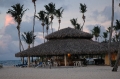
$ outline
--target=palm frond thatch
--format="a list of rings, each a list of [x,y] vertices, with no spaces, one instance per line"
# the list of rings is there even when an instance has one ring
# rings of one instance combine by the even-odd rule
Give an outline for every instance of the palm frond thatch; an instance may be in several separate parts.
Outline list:
[[[93,36],[90,34],[86,32],[80,31],[80,30],[68,27],[69,28],[62,29],[53,33],[52,33],[45,37],[45,38],[49,40],[52,39],[57,39],[70,38],[80,38],[91,39]]]
[[[36,46],[33,48],[28,49],[20,53],[18,53],[15,55],[16,57],[23,56],[33,56],[48,55],[63,55],[68,53],[73,54],[96,54],[107,53],[107,48],[105,47],[101,44],[97,42],[91,41],[93,40],[81,39],[54,39],[56,40],[51,40],[47,42],[40,45]]]

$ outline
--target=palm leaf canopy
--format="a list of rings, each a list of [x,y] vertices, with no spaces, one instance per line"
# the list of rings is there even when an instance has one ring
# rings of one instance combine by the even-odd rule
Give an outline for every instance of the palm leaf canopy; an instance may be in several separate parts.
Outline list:
[[[55,14],[55,4],[51,2],[52,3],[48,3],[50,4],[44,6],[47,12],[47,14]]]
[[[107,38],[108,36],[108,32],[103,32],[103,38]]]
[[[59,19],[63,16],[62,15],[63,12],[65,10],[61,8],[63,7],[59,8],[59,9],[55,11],[56,18],[57,16]]]
[[[77,21],[77,17],[76,19],[74,18],[70,20],[71,23],[74,27],[76,30]]]
[[[46,16],[45,19],[45,24],[48,25],[50,24],[48,16]]]
[[[87,11],[86,8],[87,8],[86,4],[84,4],[80,3],[80,11],[81,13],[85,13]]]
[[[32,42],[34,41],[36,36],[33,37],[33,32],[31,31],[32,32],[28,32],[26,33],[25,31],[23,35],[22,33],[23,40],[28,44],[34,43]]]
[[[32,1],[35,5],[35,2],[38,0],[32,0]]]
[[[115,24],[114,28],[116,31],[120,29],[120,21],[118,20],[116,20],[116,26]]]
[[[46,11],[45,13],[45,11],[40,11],[38,14],[39,16],[36,15],[36,17],[40,20],[44,22],[46,14],[45,16]]]
[[[9,9],[7,13],[12,15],[12,16],[17,23],[19,19],[20,20],[21,20],[26,10],[27,11],[29,9],[24,9],[24,5],[20,5],[20,3],[16,4],[12,6],[11,5],[12,9]]]
[[[92,33],[95,37],[99,37],[100,35],[99,36],[100,32],[100,27],[99,26],[95,26],[92,31]]]

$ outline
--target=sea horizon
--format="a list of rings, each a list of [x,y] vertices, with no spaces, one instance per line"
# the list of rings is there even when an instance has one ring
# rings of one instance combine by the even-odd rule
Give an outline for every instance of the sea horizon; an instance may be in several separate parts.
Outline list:
[[[2,64],[4,66],[12,66],[17,65],[22,63],[20,59],[18,60],[0,60],[0,64]]]

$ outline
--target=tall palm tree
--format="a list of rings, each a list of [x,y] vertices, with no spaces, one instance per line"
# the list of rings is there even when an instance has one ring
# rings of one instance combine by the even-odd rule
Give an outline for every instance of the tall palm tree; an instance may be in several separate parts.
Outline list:
[[[86,4],[84,4],[80,3],[80,11],[83,15],[82,16],[83,22],[84,20],[82,27],[82,31],[83,29],[83,27],[85,23],[85,18],[87,17],[83,14],[88,10],[86,10],[87,8]]]
[[[101,31],[99,26],[95,26],[92,31],[92,35],[95,36],[95,37],[96,42],[99,36],[100,38],[100,31]]]
[[[49,26],[50,24],[48,16],[45,17],[45,18],[46,30],[47,36],[48,34]]]
[[[12,6],[11,5],[12,9],[8,9],[8,10],[7,14],[11,14],[15,21],[16,23],[17,21],[17,27],[18,33],[19,43],[19,48],[21,53],[21,46],[22,44],[20,36],[20,25],[22,21],[22,18],[24,14],[28,9],[24,9],[24,5],[20,5],[20,3],[19,3],[17,4],[16,4]],[[24,50],[24,49],[23,48],[23,50]]]
[[[32,44],[35,39],[36,36],[34,36],[32,31],[30,32],[24,32],[24,34],[22,34],[22,37],[24,41],[28,44],[28,50],[30,48],[30,44]],[[28,57],[28,68],[30,65],[30,57]]]
[[[59,25],[58,30],[60,30],[60,26],[62,14],[64,10],[63,8],[62,10],[62,7],[58,9],[55,11],[55,14],[58,19],[58,21]]]
[[[44,32],[45,19],[45,15],[46,17],[45,13],[47,12],[43,11],[40,11],[38,14],[39,16],[36,15],[37,18],[41,21],[42,21],[41,25],[43,26],[43,34],[44,42],[45,44]]]
[[[107,42],[108,32],[103,32],[103,38],[105,39],[104,42]]]
[[[111,61],[111,53],[110,48],[111,44],[112,32],[113,25],[114,17],[114,0],[112,0],[112,13],[111,24],[110,31],[109,40],[108,47],[109,51],[108,52],[109,62],[110,66],[112,66]]]
[[[74,18],[70,20],[71,24],[73,25],[76,30],[77,28],[76,29],[77,22],[77,18]]]
[[[119,31],[118,35],[119,41],[118,39],[119,43],[118,52],[115,64],[112,70],[113,71],[117,71],[118,67],[118,65],[120,57],[120,21],[117,20],[116,23],[117,31]]]
[[[34,5],[34,11],[35,9],[33,20],[33,34],[34,34],[35,21],[36,9],[36,3],[34,3],[38,0],[32,0],[32,1]],[[33,42],[33,48],[34,46],[34,41]],[[34,37],[32,38],[34,39]],[[35,35],[33,35],[33,36],[34,36]]]
[[[44,6],[48,15],[48,18],[50,14],[51,24],[51,29],[53,33],[52,22],[54,18],[55,12],[55,4],[51,2],[52,3],[48,3],[50,4]]]

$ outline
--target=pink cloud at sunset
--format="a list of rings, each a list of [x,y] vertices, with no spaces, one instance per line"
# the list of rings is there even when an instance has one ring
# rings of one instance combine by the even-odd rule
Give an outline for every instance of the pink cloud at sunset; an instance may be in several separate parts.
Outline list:
[[[12,19],[11,15],[7,14],[5,17],[5,26],[8,26],[10,24],[15,24],[15,22],[13,18]]]

